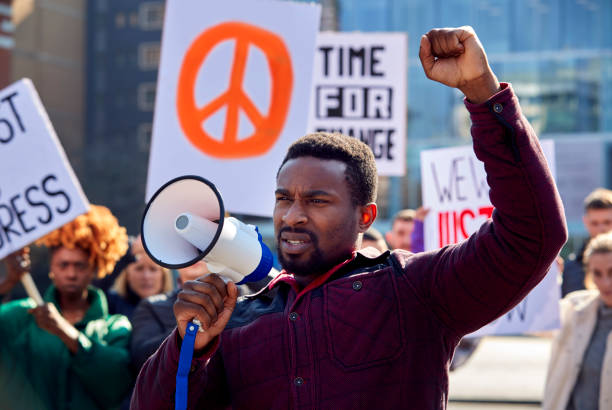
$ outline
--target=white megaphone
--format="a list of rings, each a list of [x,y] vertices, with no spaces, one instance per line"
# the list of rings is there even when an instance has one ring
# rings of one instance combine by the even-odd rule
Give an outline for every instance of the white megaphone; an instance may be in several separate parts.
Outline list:
[[[226,217],[221,195],[211,182],[199,176],[187,175],[170,180],[156,192],[146,206],[143,216],[141,230],[143,247],[147,253],[156,263],[167,268],[176,269],[189,266],[203,259],[211,272],[219,274],[239,284],[257,281],[266,277],[272,269],[273,259],[271,251],[264,243],[255,226],[245,224],[233,217]]]

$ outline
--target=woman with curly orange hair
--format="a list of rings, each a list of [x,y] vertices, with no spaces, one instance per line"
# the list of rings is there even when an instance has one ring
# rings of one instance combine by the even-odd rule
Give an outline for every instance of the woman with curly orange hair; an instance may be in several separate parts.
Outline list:
[[[29,298],[0,305],[0,380],[3,386],[2,403],[7,403],[7,392],[26,391],[31,393],[22,398],[10,393],[10,408],[31,408],[34,402],[37,409],[104,409],[117,407],[129,391],[133,377],[129,369],[128,345],[131,329],[130,323],[123,315],[108,315],[107,302],[102,291],[89,285],[95,277],[101,278],[112,270],[116,262],[127,249],[127,234],[107,208],[91,205],[90,211],[46,236],[37,242],[50,248],[50,276],[52,284],[44,295],[45,304],[39,307]],[[29,268],[26,251],[7,257],[8,274],[0,286],[0,293],[9,290]],[[22,376],[3,379],[2,374]]]

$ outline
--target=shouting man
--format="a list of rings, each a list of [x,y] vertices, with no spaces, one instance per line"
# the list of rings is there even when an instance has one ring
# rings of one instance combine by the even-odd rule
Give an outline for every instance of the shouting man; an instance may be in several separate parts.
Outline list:
[[[274,223],[283,273],[258,294],[237,300],[236,286],[213,274],[185,284],[174,307],[178,327],[141,369],[131,408],[142,409],[172,408],[179,349],[188,322],[197,317],[205,330],[197,334],[188,387],[188,408],[288,409],[331,409],[376,408],[445,409],[448,395],[448,367],[458,340],[512,309],[544,276],[568,236],[561,201],[534,132],[522,114],[516,97],[509,84],[500,84],[488,64],[483,47],[471,27],[432,30],[421,38],[420,57],[426,77],[462,91],[471,116],[474,150],[487,169],[491,200],[496,208],[491,219],[466,241],[431,252],[412,254],[403,250],[381,253],[370,248],[359,251],[361,237],[377,217],[375,160],[367,145],[344,135],[312,134],[297,140],[289,149],[278,171]]]

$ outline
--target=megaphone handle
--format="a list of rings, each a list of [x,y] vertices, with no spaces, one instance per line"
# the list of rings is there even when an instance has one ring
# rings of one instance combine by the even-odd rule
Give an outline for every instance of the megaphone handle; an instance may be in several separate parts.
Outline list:
[[[180,351],[178,367],[176,378],[175,403],[175,410],[187,410],[188,388],[188,376],[190,371],[196,335],[200,326],[198,320],[195,319],[188,323],[186,328],[185,335],[182,342]]]

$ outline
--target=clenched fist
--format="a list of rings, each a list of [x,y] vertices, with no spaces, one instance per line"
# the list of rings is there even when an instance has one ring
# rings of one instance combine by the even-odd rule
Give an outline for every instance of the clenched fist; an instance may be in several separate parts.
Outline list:
[[[489,66],[485,51],[476,34],[472,28],[468,26],[457,28],[450,28],[434,29],[422,36],[419,53],[419,57],[427,77],[448,86],[460,89],[471,103],[481,103],[488,99],[500,89],[500,84]]]

